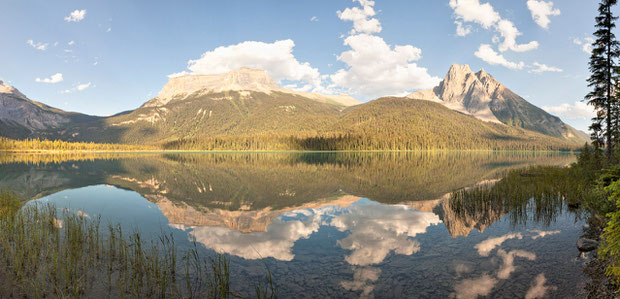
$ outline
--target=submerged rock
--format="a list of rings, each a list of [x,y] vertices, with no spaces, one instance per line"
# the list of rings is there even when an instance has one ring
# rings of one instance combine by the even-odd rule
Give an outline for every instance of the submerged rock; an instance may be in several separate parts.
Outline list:
[[[576,245],[579,250],[579,251],[586,252],[592,251],[596,249],[600,245],[597,241],[583,237],[579,239],[578,240]]]

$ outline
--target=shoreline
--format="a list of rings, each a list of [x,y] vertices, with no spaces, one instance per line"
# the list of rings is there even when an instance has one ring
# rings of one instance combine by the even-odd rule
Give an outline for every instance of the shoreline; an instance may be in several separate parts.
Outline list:
[[[475,152],[498,153],[547,153],[570,154],[576,154],[580,151],[557,150],[559,151],[543,150],[492,150],[470,149],[448,149],[446,150],[0,150],[0,153],[25,153],[48,154],[66,154],[95,153],[135,153],[148,154],[171,153],[397,153],[446,152]]]

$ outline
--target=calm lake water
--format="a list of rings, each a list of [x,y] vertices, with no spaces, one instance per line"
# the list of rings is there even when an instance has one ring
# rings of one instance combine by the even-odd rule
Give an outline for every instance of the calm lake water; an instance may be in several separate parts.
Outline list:
[[[271,271],[281,297],[310,298],[404,297],[417,298],[475,298],[479,295],[497,298],[581,297],[580,290],[585,281],[582,271],[583,261],[574,244],[582,232],[583,220],[560,203],[549,207],[530,206],[517,212],[497,204],[473,205],[464,211],[451,204],[449,193],[459,189],[497,181],[505,171],[533,165],[567,165],[576,159],[571,155],[540,153],[440,153],[265,153],[127,154],[51,156],[45,155],[0,155],[0,190],[9,188],[32,203],[54,203],[60,210],[120,224],[128,231],[139,230],[146,236],[156,237],[163,232],[173,233],[179,247],[191,246],[194,239],[206,254],[220,252],[230,256],[232,288],[244,294],[254,294],[253,283],[265,275],[266,267]]]

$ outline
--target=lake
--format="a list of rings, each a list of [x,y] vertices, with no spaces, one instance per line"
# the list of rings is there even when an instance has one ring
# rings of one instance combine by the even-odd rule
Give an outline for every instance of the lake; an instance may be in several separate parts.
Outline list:
[[[579,214],[570,210],[560,201],[546,207],[533,203],[517,211],[497,203],[474,204],[454,203],[450,198],[450,192],[482,184],[494,184],[506,171],[533,165],[567,165],[575,160],[575,155],[552,153],[433,152],[342,153],[184,153],[39,155],[35,154],[0,154],[0,190],[12,190],[31,204],[53,203],[60,211],[120,224],[126,231],[138,231],[153,238],[164,232],[173,234],[179,247],[191,247],[194,240],[204,254],[223,253],[230,257],[231,287],[243,295],[253,295],[254,282],[265,276],[267,268],[272,275],[280,297],[311,298],[405,297],[416,298],[475,298],[480,295],[498,298],[584,297],[580,292],[586,281],[581,269],[584,262],[575,245],[584,223]]]

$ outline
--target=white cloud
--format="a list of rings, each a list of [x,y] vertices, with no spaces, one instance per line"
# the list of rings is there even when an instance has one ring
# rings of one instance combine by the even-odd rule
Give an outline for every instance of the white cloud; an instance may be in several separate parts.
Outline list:
[[[489,238],[479,243],[474,246],[478,251],[479,255],[484,256],[489,256],[490,252],[500,245],[505,241],[509,239],[522,239],[523,237],[521,233],[512,233],[497,237]]]
[[[112,28],[110,27],[108,28],[107,28],[106,32],[111,32],[112,30]]]
[[[77,91],[82,91],[90,87],[91,86],[91,82],[87,82],[89,83],[81,84],[77,85],[76,88]]]
[[[535,61],[531,67],[532,69],[527,72],[534,73],[535,73],[539,74],[545,72],[563,72],[563,70],[559,68],[555,67],[551,67],[544,64],[539,63]]]
[[[535,279],[531,286],[528,290],[526,294],[525,299],[546,298],[547,296],[547,292],[557,290],[557,287],[553,286],[545,286],[547,280],[544,273],[540,273]]]
[[[527,2],[527,6],[531,13],[533,20],[541,27],[547,29],[550,22],[549,16],[556,16],[561,14],[560,10],[552,8],[554,4],[552,1],[544,2],[546,1],[528,0]]]
[[[565,117],[569,119],[589,119],[595,116],[596,113],[593,107],[584,102],[577,101],[573,104],[569,104],[565,103],[555,106],[546,106],[540,107],[544,110],[554,115],[561,117]]]
[[[382,28],[380,22],[375,18],[370,17],[377,15],[373,7],[375,3],[374,1],[364,0],[352,0],[355,2],[359,2],[362,8],[357,7],[347,8],[343,11],[337,11],[338,17],[342,20],[349,21],[353,21],[353,27],[351,34],[361,33],[365,33],[369,34],[381,32]]]
[[[397,254],[410,255],[420,250],[420,243],[409,238],[426,232],[427,227],[441,223],[439,217],[433,213],[417,211],[405,206],[387,206],[372,202],[368,204],[354,205],[348,208],[348,213],[334,217],[330,224],[342,231],[348,231],[352,234],[337,242],[343,249],[352,250],[351,254],[344,258],[349,264],[363,266],[381,263],[389,253],[393,251]]]
[[[487,29],[494,25],[501,19],[500,16],[489,3],[481,4],[479,0],[450,0],[449,5],[453,9],[457,19],[461,19],[466,22],[474,22],[479,24]]]
[[[414,62],[421,58],[422,50],[411,45],[388,45],[383,38],[373,34],[381,31],[381,25],[378,20],[370,17],[375,15],[374,1],[362,0],[353,0],[360,3],[362,7],[348,8],[338,14],[341,19],[353,21],[353,29],[344,40],[344,45],[349,46],[350,50],[343,52],[338,56],[338,60],[345,63],[346,67],[337,71],[329,77],[333,83],[328,88],[337,89],[343,92],[365,97],[373,97],[389,95],[403,95],[415,89],[432,88],[440,82],[440,78],[429,75],[427,69],[419,66]]]
[[[504,39],[502,43],[499,46],[499,50],[502,52],[509,50],[516,52],[523,52],[530,51],[536,49],[539,45],[537,41],[532,41],[526,44],[516,44],[516,38],[522,34],[514,25],[511,21],[505,20],[501,20],[497,23],[496,28],[497,30]]]
[[[481,296],[488,296],[492,290],[498,282],[498,280],[487,274],[485,274],[480,277],[473,279],[467,279],[462,281],[455,285],[455,297],[458,299],[475,299]]]
[[[78,22],[84,19],[85,18],[86,10],[74,10],[74,11],[70,13],[70,15],[64,18],[65,21],[70,22]]]
[[[265,70],[273,79],[279,82],[284,80],[295,81],[302,81],[317,87],[321,84],[320,74],[318,69],[311,67],[309,63],[305,62],[300,62],[293,56],[293,49],[295,44],[291,39],[277,41],[273,43],[267,43],[255,41],[247,41],[235,45],[219,47],[211,51],[204,52],[199,59],[189,61],[187,67],[189,72],[186,71],[170,75],[171,76],[176,76],[184,74],[222,74],[245,67]]]
[[[410,45],[398,46],[389,46],[381,37],[365,34],[348,36],[343,43],[352,49],[339,54],[338,59],[346,64],[348,68],[339,70],[330,77],[334,84],[345,89],[351,93],[369,97],[400,94],[409,90],[431,88],[437,85],[441,79],[429,75],[427,69],[419,66],[412,62],[421,59],[421,50]]]
[[[27,40],[27,42],[26,43],[37,50],[44,51],[46,50],[49,44],[47,43],[36,42],[36,43],[32,40]]]
[[[471,33],[472,29],[470,25],[463,25],[462,21],[456,20],[455,23],[457,26],[456,32],[457,36],[459,36],[463,37],[468,35]]]
[[[68,45],[71,46],[75,44],[75,43],[72,39],[69,43],[68,41]]]
[[[82,91],[92,86],[94,87],[91,82],[87,82],[89,83],[79,84],[73,88],[64,90],[65,91],[61,91],[61,93],[65,94]]]
[[[319,20],[317,16],[312,16],[310,20],[312,22],[318,22]]]
[[[592,43],[593,44],[595,40],[591,37],[587,37],[582,39],[576,38],[573,39],[573,43],[577,45],[581,46],[581,48],[584,53],[591,54],[592,52],[593,47]]]
[[[449,0],[450,7],[454,10],[454,14],[457,21],[470,22],[476,23],[487,29],[494,28],[504,39],[499,48],[501,52],[508,50],[519,52],[529,51],[538,48],[538,42],[534,41],[520,45],[516,43],[516,38],[522,34],[518,30],[511,21],[503,19],[494,9],[490,3],[481,4],[479,0]],[[457,34],[463,29],[462,24],[457,23]]]
[[[48,78],[42,78],[44,79],[39,78],[36,78],[35,81],[41,83],[48,83],[53,84],[58,83],[64,81],[63,76],[61,73],[57,73],[52,75]]]
[[[470,22],[478,24],[487,30],[492,29],[500,34],[492,37],[493,43],[499,43],[498,48],[501,53],[510,50],[516,52],[524,52],[533,50],[538,48],[540,44],[536,41],[531,41],[524,44],[518,44],[516,39],[523,34],[515,27],[513,22],[502,18],[490,3],[481,3],[480,0],[450,0],[449,5],[454,10],[455,24],[457,25],[456,32],[458,36],[463,36],[467,35],[471,32],[471,28],[464,25],[464,22]],[[475,55],[484,61],[493,65],[502,65],[511,69],[522,69],[525,64],[510,62],[492,49],[490,45],[484,44],[478,50]]]
[[[518,63],[509,61],[502,55],[496,52],[492,49],[490,45],[486,44],[482,44],[479,48],[474,54],[479,58],[488,63],[492,65],[500,65],[506,67],[510,69],[517,70],[523,69],[525,65],[522,61]]]

